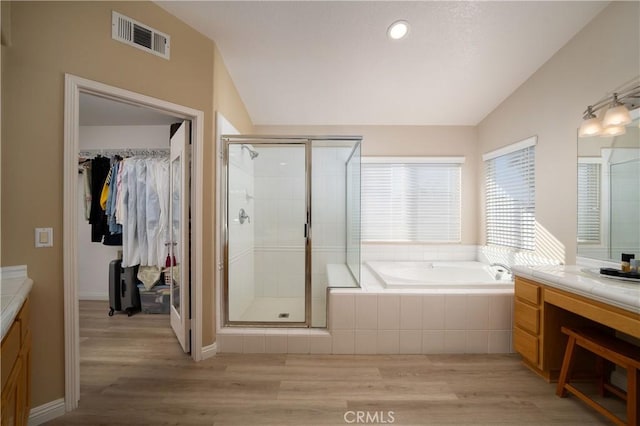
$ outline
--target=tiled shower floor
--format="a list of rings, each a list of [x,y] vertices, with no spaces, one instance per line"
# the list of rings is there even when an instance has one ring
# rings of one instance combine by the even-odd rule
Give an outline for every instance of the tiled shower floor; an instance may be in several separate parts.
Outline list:
[[[305,319],[304,314],[304,298],[284,298],[264,297],[254,299],[241,317],[241,321],[262,322],[304,322]],[[324,299],[312,299],[312,327],[324,327],[326,324],[326,304]],[[284,313],[290,314],[286,319],[279,316]]]

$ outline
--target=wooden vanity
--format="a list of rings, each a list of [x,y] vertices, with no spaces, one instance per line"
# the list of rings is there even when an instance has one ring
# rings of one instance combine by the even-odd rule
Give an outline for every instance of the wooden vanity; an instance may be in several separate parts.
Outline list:
[[[515,284],[513,344],[515,349],[522,357],[525,364],[548,381],[556,381],[561,367],[567,338],[560,330],[561,326],[580,327],[586,326],[600,328],[612,333],[617,331],[640,339],[640,307],[636,307],[634,303],[640,304],[640,284],[598,283],[598,279],[582,276],[577,268],[559,267],[551,273],[537,273],[531,268],[514,268],[516,276]],[[588,355],[580,362],[588,370],[593,364]],[[612,300],[608,300],[606,289],[601,285],[610,286]],[[575,273],[575,278],[571,278],[571,273]]]
[[[1,426],[10,426],[27,425],[30,413],[31,377],[30,357],[31,353],[31,332],[29,324],[30,312],[30,306],[29,295],[33,282],[26,277],[26,266],[23,275],[19,269],[6,271],[8,268],[2,268],[1,294],[2,298],[2,338],[0,350],[1,366],[1,381],[0,420]]]

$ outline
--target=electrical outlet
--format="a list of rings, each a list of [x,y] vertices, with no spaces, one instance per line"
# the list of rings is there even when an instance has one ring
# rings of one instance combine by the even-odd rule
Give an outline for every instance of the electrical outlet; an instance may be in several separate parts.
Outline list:
[[[35,248],[46,247],[53,247],[53,228],[35,228]]]

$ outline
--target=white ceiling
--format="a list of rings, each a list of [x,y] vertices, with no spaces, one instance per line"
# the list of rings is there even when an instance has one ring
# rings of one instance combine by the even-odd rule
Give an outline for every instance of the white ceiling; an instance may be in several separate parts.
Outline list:
[[[114,126],[137,125],[169,125],[183,120],[156,111],[152,109],[137,106],[108,99],[81,92],[79,100],[79,124],[82,126]]]
[[[254,123],[258,125],[328,125],[353,124],[444,125],[476,125],[516,89],[606,6],[607,2],[583,1],[448,2],[440,1],[256,1],[159,1],[159,5],[216,42],[232,77]],[[405,19],[412,25],[408,37],[400,42],[386,38],[387,27],[397,19]]]

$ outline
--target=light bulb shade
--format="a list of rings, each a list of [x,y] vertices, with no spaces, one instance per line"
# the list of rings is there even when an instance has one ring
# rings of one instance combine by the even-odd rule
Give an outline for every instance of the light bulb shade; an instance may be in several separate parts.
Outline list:
[[[611,126],[605,127],[600,135],[601,136],[606,137],[610,137],[622,135],[626,133],[626,130],[624,126],[620,125],[621,126]]]
[[[580,127],[579,132],[579,137],[584,137],[595,136],[600,135],[603,129],[601,124],[598,118],[591,118],[583,121]]]
[[[602,124],[604,127],[617,126],[625,126],[631,122],[631,117],[629,111],[625,105],[620,104],[607,110],[603,119]]]

